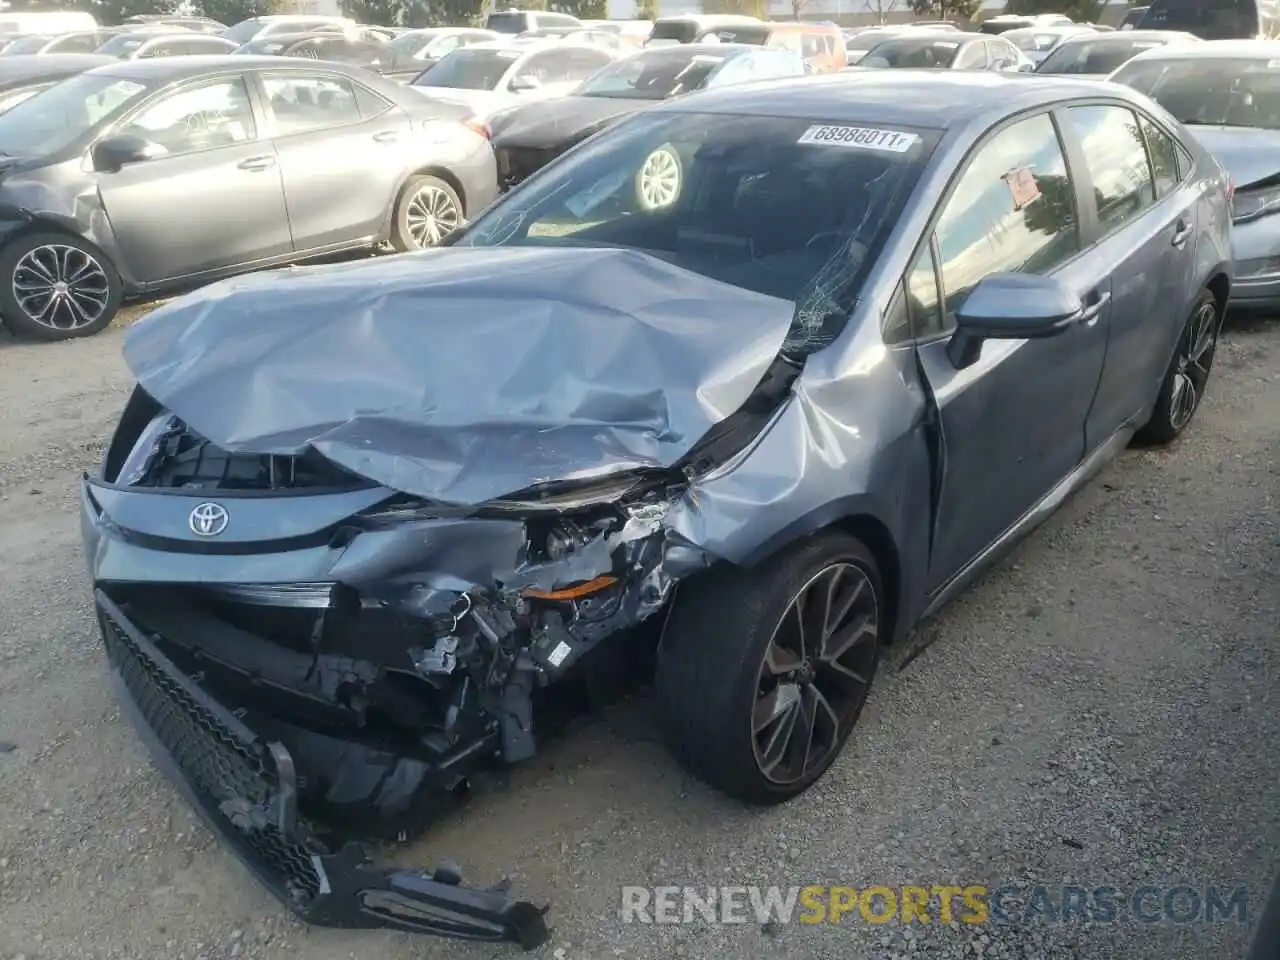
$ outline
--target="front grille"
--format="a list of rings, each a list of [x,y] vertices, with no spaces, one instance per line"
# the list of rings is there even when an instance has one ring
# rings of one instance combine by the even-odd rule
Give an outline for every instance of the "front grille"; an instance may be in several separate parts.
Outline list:
[[[136,636],[105,605],[101,615],[105,648],[142,717],[164,750],[171,756],[204,809],[267,877],[300,909],[304,909],[320,895],[323,884],[310,853],[299,839],[286,835],[266,815],[275,805],[279,785],[274,763],[262,742],[237,730],[218,715],[219,709],[204,700],[160,653]]]

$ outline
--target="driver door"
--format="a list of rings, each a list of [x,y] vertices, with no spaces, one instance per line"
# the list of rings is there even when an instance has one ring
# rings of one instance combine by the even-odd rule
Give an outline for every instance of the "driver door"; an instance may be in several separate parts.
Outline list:
[[[119,171],[98,173],[98,188],[128,273],[141,283],[154,283],[244,265],[291,252],[292,245],[280,168],[270,141],[262,139],[244,77],[237,74],[195,83],[162,95],[116,125],[110,133],[139,136],[165,149],[165,155],[125,165]]]

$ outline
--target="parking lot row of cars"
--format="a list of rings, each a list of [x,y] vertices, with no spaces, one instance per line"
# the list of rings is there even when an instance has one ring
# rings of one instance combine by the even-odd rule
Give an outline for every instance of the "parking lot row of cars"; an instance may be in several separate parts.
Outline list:
[[[298,26],[322,27],[317,19],[263,16],[222,31],[241,43],[235,55],[111,57],[53,53],[0,56],[0,205],[13,212],[0,222],[0,314],[13,332],[46,340],[88,335],[108,325],[121,303],[256,269],[363,249],[413,250],[439,245],[495,199],[579,143],[627,117],[697,91],[818,72],[811,58],[828,47],[771,45],[778,26],[738,17],[675,17],[631,34],[624,50],[580,36],[586,31],[621,38],[622,25],[553,22],[563,14],[499,12],[486,29],[444,28],[361,42],[404,47],[426,65],[407,79],[349,63],[272,53],[272,44],[294,44]],[[1157,99],[1177,97],[1188,74],[1193,100],[1215,117],[1201,117],[1180,101],[1176,112],[1183,121],[1231,128],[1216,138],[1225,156],[1266,156],[1271,144],[1253,149],[1261,130],[1275,129],[1267,44],[1234,60],[1220,47],[1174,31],[1098,32],[1087,26],[1047,23],[1040,28],[1057,38],[1036,69],[1005,33],[967,33],[948,24],[928,23],[886,31],[853,71],[908,68],[1054,73],[1100,78],[1126,62],[1192,64],[1139,75],[1142,86]],[[674,159],[637,174],[637,190],[657,209],[682,174]],[[372,29],[337,19],[311,39],[347,41]],[[1259,291],[1274,273],[1264,245],[1249,260]],[[1225,105],[1216,108],[1199,78],[1220,75]],[[190,41],[218,40],[209,23],[187,23]],[[793,35],[826,43],[833,31],[816,23]],[[1241,204],[1265,175],[1238,177]],[[1270,222],[1255,210],[1250,235],[1265,235]],[[991,44],[1002,44],[1021,58],[994,59]],[[164,31],[168,24],[153,19],[137,26]]]

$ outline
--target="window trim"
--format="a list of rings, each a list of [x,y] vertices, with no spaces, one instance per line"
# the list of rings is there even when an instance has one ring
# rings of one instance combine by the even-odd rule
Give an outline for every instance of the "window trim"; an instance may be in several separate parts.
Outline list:
[[[1059,119],[1060,128],[1070,134],[1070,139],[1079,157],[1081,173],[1077,189],[1078,218],[1083,219],[1083,211],[1089,211],[1090,231],[1089,246],[1099,244],[1131,226],[1140,218],[1134,218],[1114,227],[1107,227],[1101,222],[1094,192],[1094,183],[1084,153],[1082,140],[1067,122],[1067,110],[1082,107],[1116,107],[1127,110],[1137,119],[1141,111],[1135,106],[1125,101],[1095,97],[1062,105],[1054,111],[1062,113]],[[1149,173],[1151,174],[1153,195],[1155,191],[1154,177],[1140,123],[1138,128]],[[1162,198],[1156,198],[1148,209],[1153,209],[1160,204]]]
[[[355,79],[343,73],[331,70],[298,69],[275,66],[254,71],[254,77],[263,111],[269,122],[267,137],[273,140],[286,140],[319,132],[344,130],[366,122],[374,117],[364,117],[360,110],[356,89],[359,85]],[[270,77],[282,77],[333,80],[344,82],[351,87],[357,114],[357,118],[342,123],[313,128],[303,131],[285,131],[281,128],[266,89],[266,80]],[[323,61],[308,60],[309,64]]]
[[[138,117],[167,98],[219,83],[239,81],[245,86],[254,123],[254,135],[239,143],[207,147],[196,150],[154,158],[142,162],[147,163],[196,156],[203,154],[262,141],[268,138],[264,128],[264,121],[260,108],[257,92],[248,74],[241,70],[217,75],[200,77],[195,80],[166,87],[156,91],[103,130],[90,143],[85,155],[91,155],[93,148],[99,141],[118,134]]]
[[[1042,115],[1050,120],[1062,151],[1067,176],[1073,185],[1072,198],[1076,216],[1077,251],[1054,268],[1058,271],[1089,251],[1095,241],[1087,239],[1082,206],[1082,189],[1076,168],[1076,163],[1083,163],[1083,156],[1074,137],[1068,137],[1058,113],[1066,105],[1075,105],[1077,100],[1064,103],[1040,104],[1023,110],[1004,118],[983,132],[957,164],[935,204],[927,222],[908,259],[908,266],[899,277],[899,286],[905,290],[906,278],[914,268],[926,245],[934,250],[935,280],[939,288],[940,304],[944,293],[936,247],[936,228],[943,212],[955,193],[963,176],[978,153],[1006,129],[1024,121]],[[936,335],[923,338],[913,338],[914,343],[922,345],[950,338],[954,332],[953,327]],[[881,316],[882,332],[887,313]]]
[[[1134,110],[1135,114],[1138,118],[1139,132],[1144,144],[1152,179],[1153,189],[1156,193],[1156,205],[1160,204],[1168,197],[1176,193],[1186,182],[1179,157],[1179,143],[1159,126],[1145,113]],[[1172,188],[1162,195],[1159,194],[1151,142],[1148,131],[1151,127],[1168,140],[1171,145],[1175,179]]]

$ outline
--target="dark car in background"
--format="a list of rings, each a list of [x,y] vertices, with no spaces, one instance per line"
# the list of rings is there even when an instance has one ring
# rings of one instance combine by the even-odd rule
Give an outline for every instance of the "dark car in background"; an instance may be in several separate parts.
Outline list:
[[[971,583],[1137,436],[1167,443],[1190,425],[1207,382],[1231,281],[1227,175],[1167,112],[1125,87],[1083,81],[901,70],[732,86],[672,100],[620,122],[500,198],[441,251],[255,276],[205,289],[156,310],[126,332],[123,353],[137,383],[99,468],[81,484],[81,523],[103,643],[127,715],[218,834],[295,913],[318,924],[392,927],[538,947],[549,936],[542,909],[506,890],[466,887],[458,870],[379,865],[364,840],[416,832],[454,804],[469,775],[534,758],[556,716],[611,677],[653,683],[654,717],[675,757],[698,778],[744,803],[772,806],[799,797],[825,775],[856,728],[882,654]]]
[[[380,73],[393,66],[396,60],[395,54],[387,44],[370,40],[354,39],[336,32],[295,34],[273,34],[253,40],[233,50],[235,54],[295,57],[343,63]]]
[[[598,71],[567,97],[508,108],[487,120],[503,189],[510,188],[577,143],[623,117],[650,108],[659,102],[698,90],[754,80],[777,79],[805,74],[804,60],[792,52],[747,45],[725,44],[685,44],[641,50]]]
[[[216,277],[389,242],[402,251],[436,244],[496,194],[496,172],[489,142],[459,122],[466,110],[430,103],[399,84],[353,67],[287,58],[220,57],[161,58],[121,62],[78,74],[0,114],[0,316],[15,334],[52,340],[91,334],[107,326],[123,299],[202,282]]]
[[[116,34],[94,52],[99,54],[125,60],[180,56],[224,54],[234,52],[237,48],[236,44],[221,37],[189,31],[174,33],[149,31],[134,33]]]
[[[1202,42],[1196,36],[1178,31],[1134,30],[1101,35],[1088,35],[1075,37],[1065,40],[1036,66],[1036,73],[1104,79],[1131,59],[1152,50],[1168,46],[1183,46]]]
[[[113,58],[90,54],[48,54],[7,58],[0,58],[0,113],[6,112],[23,101],[63,80],[94,68],[112,63]]]
[[[1206,40],[1250,40],[1274,37],[1280,26],[1274,4],[1264,0],[1165,0],[1153,0],[1138,25],[1139,29],[1186,31]]]

